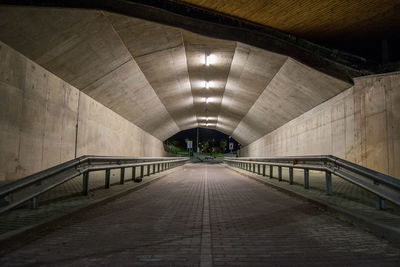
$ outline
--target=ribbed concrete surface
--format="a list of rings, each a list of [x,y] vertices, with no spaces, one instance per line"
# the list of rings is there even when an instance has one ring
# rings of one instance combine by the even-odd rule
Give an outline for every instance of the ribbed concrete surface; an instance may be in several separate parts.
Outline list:
[[[322,266],[329,265],[343,266],[347,265],[368,266],[373,265],[396,266],[400,265],[400,250],[368,233],[333,218],[308,202],[291,197],[240,175],[219,165],[196,164],[186,166],[181,170],[145,188],[123,197],[105,206],[92,209],[79,217],[71,218],[68,226],[51,233],[1,258],[0,265],[4,266],[27,265],[97,265],[206,266],[221,266],[314,265]]]
[[[213,38],[189,32],[185,30],[139,19],[99,10],[92,11],[71,9],[0,6],[0,40],[126,119],[160,140],[164,140],[183,130],[198,127],[215,129],[231,135],[243,145],[247,145],[273,130],[346,89],[352,87],[350,83],[336,79],[285,56],[237,42]],[[208,67],[205,63],[207,54],[211,57]],[[206,82],[210,83],[207,90]]]

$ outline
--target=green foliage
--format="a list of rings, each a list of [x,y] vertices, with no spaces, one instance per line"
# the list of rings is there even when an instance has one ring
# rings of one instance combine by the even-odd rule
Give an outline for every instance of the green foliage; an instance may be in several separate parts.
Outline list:
[[[210,151],[209,152],[210,148],[210,145],[209,140],[203,140],[202,142],[201,140],[200,147],[200,151],[204,153],[209,153]]]
[[[165,148],[167,152],[175,154],[179,154],[183,152],[186,152],[186,150],[180,147],[176,146],[173,144],[167,144],[169,145],[165,145]]]
[[[220,142],[219,146],[220,145],[221,152],[224,153],[226,151],[228,142],[226,139],[221,139]]]

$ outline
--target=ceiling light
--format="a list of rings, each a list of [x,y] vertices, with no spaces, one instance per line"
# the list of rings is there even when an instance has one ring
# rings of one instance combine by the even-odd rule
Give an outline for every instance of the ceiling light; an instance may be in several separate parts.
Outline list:
[[[209,82],[207,80],[205,83],[205,88],[208,89],[209,89]]]
[[[209,66],[210,62],[210,55],[206,55],[205,60],[205,65],[208,66]]]
[[[206,120],[207,122],[209,119],[209,117],[207,117]]]
[[[209,101],[209,98],[207,96],[206,98],[206,103],[210,102]]]

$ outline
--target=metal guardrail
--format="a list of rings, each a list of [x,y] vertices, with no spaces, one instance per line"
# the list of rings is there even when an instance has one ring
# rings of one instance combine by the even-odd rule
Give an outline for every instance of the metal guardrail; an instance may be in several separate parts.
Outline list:
[[[387,200],[395,204],[400,206],[400,180],[395,178],[372,170],[345,160],[329,155],[319,155],[317,156],[280,157],[263,158],[259,157],[245,158],[225,158],[224,161],[230,166],[239,168],[266,176],[266,166],[270,166],[269,171],[269,177],[273,178],[273,167],[278,167],[278,179],[282,182],[282,168],[285,167],[289,169],[289,184],[293,184],[293,169],[304,169],[304,188],[309,189],[309,170],[325,171],[326,195],[332,195],[332,173],[378,196],[378,209],[384,209],[384,201]],[[256,166],[258,169],[256,172]]]
[[[0,214],[21,204],[28,201],[32,201],[32,207],[36,208],[38,204],[37,196],[69,180],[83,174],[82,195],[88,194],[90,172],[93,171],[105,170],[105,188],[110,188],[110,169],[120,169],[120,184],[124,184],[125,180],[125,168],[132,168],[132,180],[139,183],[145,176],[169,169],[183,164],[187,162],[189,158],[180,157],[170,158],[163,157],[159,158],[154,158],[150,157],[146,158],[112,157],[97,156],[82,156],[26,177],[4,185],[0,187]],[[153,167],[151,173],[151,166]],[[139,172],[136,172],[137,168]]]

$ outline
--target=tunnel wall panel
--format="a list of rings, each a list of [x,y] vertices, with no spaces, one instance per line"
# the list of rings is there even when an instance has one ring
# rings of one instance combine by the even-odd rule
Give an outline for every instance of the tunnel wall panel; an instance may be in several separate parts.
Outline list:
[[[14,180],[58,164],[82,155],[143,156],[165,156],[162,142],[93,99],[4,44],[0,42],[0,181]]]
[[[341,93],[243,148],[240,152],[240,156],[291,156],[302,155],[331,154],[395,177],[400,178],[400,126],[400,73],[389,73],[380,75],[368,76],[357,78],[353,87]]]

